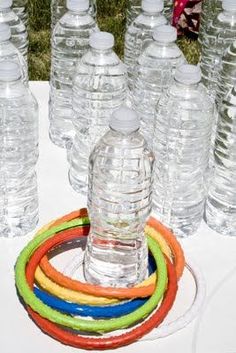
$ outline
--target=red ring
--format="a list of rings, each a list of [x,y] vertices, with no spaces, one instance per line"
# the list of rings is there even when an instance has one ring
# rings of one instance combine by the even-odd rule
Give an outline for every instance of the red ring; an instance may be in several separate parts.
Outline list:
[[[33,319],[42,330],[64,344],[83,349],[104,349],[117,348],[131,343],[139,339],[160,324],[164,319],[171,308],[174,302],[177,290],[177,280],[174,267],[168,259],[166,259],[169,279],[168,286],[165,296],[159,309],[139,326],[137,326],[132,330],[127,332],[127,333],[111,337],[97,338],[91,338],[88,336],[82,336],[76,335],[62,329],[58,326],[48,320],[41,317],[29,307],[26,308]],[[58,233],[47,241],[48,245],[50,241],[51,246],[58,245],[65,241],[68,241],[74,239],[76,235],[79,236],[86,235],[88,231],[89,227],[80,227],[75,229],[71,229]],[[34,274],[42,256],[45,254],[45,248],[43,243],[40,248],[38,248],[36,256],[32,256],[27,265],[26,273],[27,281],[30,287],[33,288],[34,280]]]

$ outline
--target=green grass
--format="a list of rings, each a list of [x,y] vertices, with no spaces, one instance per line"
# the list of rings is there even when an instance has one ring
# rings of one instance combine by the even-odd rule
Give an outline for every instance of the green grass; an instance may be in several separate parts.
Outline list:
[[[29,74],[30,80],[48,80],[49,76],[50,62],[50,8],[51,0],[29,0],[28,11],[29,9],[29,36],[30,40],[29,55]],[[100,29],[113,33],[116,41],[115,49],[118,55],[121,57],[123,56],[123,46],[125,26],[125,16],[126,2],[129,0],[97,0],[98,12],[98,24]],[[178,42],[180,47],[183,51],[188,61],[193,64],[198,62],[199,56],[199,47],[198,42],[184,38],[178,39]]]

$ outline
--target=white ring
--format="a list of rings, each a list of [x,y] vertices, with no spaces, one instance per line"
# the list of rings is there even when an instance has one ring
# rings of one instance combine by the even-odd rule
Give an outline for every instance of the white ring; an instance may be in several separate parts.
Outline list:
[[[192,306],[181,316],[177,319],[167,324],[162,324],[147,335],[143,337],[140,341],[150,341],[169,336],[181,330],[192,322],[196,317],[200,311],[204,303],[206,295],[206,286],[204,277],[201,271],[197,265],[188,259],[185,266],[190,272],[194,279],[196,287],[196,294]]]

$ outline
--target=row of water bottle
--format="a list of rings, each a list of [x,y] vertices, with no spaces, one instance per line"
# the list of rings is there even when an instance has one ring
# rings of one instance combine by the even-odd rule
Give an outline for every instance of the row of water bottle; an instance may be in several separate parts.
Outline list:
[[[28,70],[27,66],[28,38],[26,27],[28,19],[26,8],[27,1],[23,0],[1,0],[0,3],[0,152],[0,236],[13,236],[24,235],[35,227],[38,221],[38,204],[37,179],[35,168],[38,157],[38,107],[36,101],[28,87]]]
[[[203,75],[203,82],[207,89],[208,93],[215,104],[215,109],[212,142],[212,157],[208,196],[205,211],[205,219],[209,226],[220,233],[230,235],[236,235],[236,223],[235,219],[236,211],[236,171],[235,167],[236,159],[236,137],[235,133],[236,115],[236,100],[235,95],[236,75],[236,0],[205,0],[203,3],[203,9],[199,39],[202,46],[202,51],[200,65]]]
[[[76,191],[86,193],[88,184],[88,167],[89,155],[99,139],[106,132],[111,113],[124,104],[131,106],[139,115],[142,133],[157,157],[155,165],[154,180],[154,207],[159,219],[174,230],[177,235],[186,236],[193,233],[200,224],[203,212],[205,196],[204,178],[208,165],[213,107],[201,82],[200,68],[192,66],[185,66],[185,58],[176,44],[177,34],[175,28],[166,24],[167,20],[163,12],[164,5],[162,0],[143,0],[141,4],[141,12],[126,30],[124,65],[113,51],[114,39],[110,33],[99,32],[95,21],[89,11],[89,2],[85,0],[75,1],[67,0],[68,11],[59,21],[54,28],[52,42],[52,60],[50,98],[50,137],[57,145],[68,148],[69,172],[70,183]],[[124,205],[128,202],[124,194]]]

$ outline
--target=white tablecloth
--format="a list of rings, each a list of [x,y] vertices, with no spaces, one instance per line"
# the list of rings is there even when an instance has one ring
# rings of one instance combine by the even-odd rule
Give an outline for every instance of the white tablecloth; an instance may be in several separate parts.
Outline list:
[[[143,352],[158,353],[236,353],[236,305],[235,301],[236,287],[236,239],[224,237],[210,230],[206,225],[202,224],[197,234],[190,238],[182,241],[182,245],[189,255],[194,258],[203,271],[207,285],[207,307],[201,318],[199,328],[196,332],[196,320],[185,329],[169,337],[153,342],[139,342],[117,350],[117,352],[132,353]],[[13,239],[0,239],[0,296],[1,300],[0,315],[0,326],[1,332],[0,351],[4,353],[66,353],[77,351],[72,348],[64,346],[41,332],[37,326],[33,323],[20,303],[14,285],[14,265],[19,252],[32,236],[31,234],[25,237]],[[48,97],[49,87],[47,82],[32,82],[30,86],[39,103],[40,113],[40,156],[38,164],[38,175],[40,206],[40,226],[61,215],[86,205],[86,199],[73,191],[69,184],[67,176],[68,169],[65,151],[53,145],[48,138]],[[182,294],[179,300],[179,313],[184,309],[184,299],[191,290],[192,283],[187,284],[185,293],[181,284]]]

